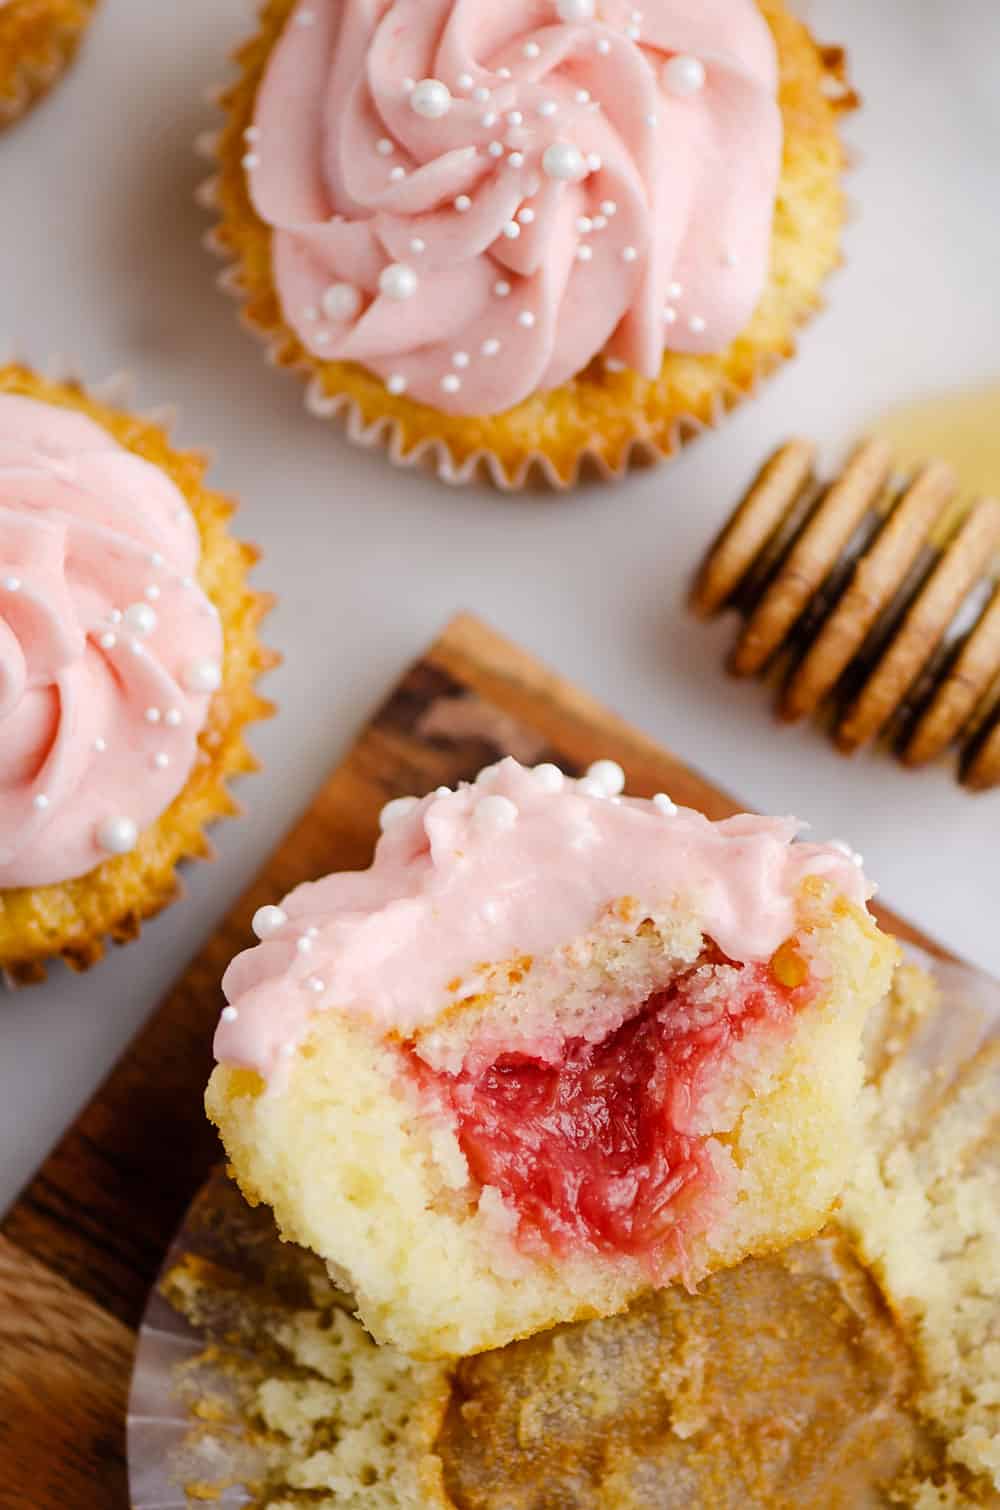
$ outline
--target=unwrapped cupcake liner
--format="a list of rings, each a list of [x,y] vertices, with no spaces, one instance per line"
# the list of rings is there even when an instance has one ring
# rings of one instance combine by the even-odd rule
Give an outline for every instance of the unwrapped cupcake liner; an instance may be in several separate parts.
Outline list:
[[[269,1462],[267,1440],[252,1420],[233,1360],[262,1361],[253,1319],[277,1288],[267,1266],[281,1263],[281,1251],[266,1207],[250,1212],[220,1166],[206,1182],[169,1249],[140,1326],[128,1414],[128,1462],[132,1510],[190,1510],[207,1499],[234,1507],[254,1501],[253,1485],[266,1482]],[[906,964],[930,973],[938,996],[913,1033],[900,1035],[898,1022],[877,1018],[868,1058],[871,1083],[884,1083],[888,1071],[902,1069],[913,1087],[932,1087],[936,1098],[955,1090],[1000,1042],[1000,983],[907,947]],[[165,1277],[190,1263],[219,1276],[223,1310],[203,1326],[191,1326],[162,1296]],[[906,1123],[887,1113],[878,1126],[878,1158],[890,1167],[906,1143]],[[990,1303],[989,1332],[1000,1335],[1000,1290],[978,1304]],[[311,1264],[321,1273],[319,1261],[306,1254],[298,1285],[307,1284]],[[981,1124],[972,1124],[966,1137],[969,1148],[981,1142]],[[289,1305],[309,1305],[308,1298],[289,1297]]]
[[[75,972],[86,972],[104,957],[109,942],[120,944],[131,943],[141,935],[143,925],[184,895],[180,867],[190,860],[214,861],[217,852],[202,824],[197,837],[175,861],[171,886],[147,897],[142,906],[133,907],[105,932],[63,947],[54,947],[51,955],[0,967],[0,985],[12,990],[20,986],[38,984],[46,980],[49,965],[59,958]],[[56,352],[42,365],[27,361],[22,353],[0,345],[0,370],[8,366],[20,367],[48,383],[77,389],[85,399],[128,415],[162,432],[168,445],[179,454],[190,453],[190,449],[176,446],[172,437],[180,422],[180,412],[174,404],[143,406],[138,401],[138,381],[132,373],[122,370],[95,381],[88,380],[74,361]],[[221,773],[219,803],[206,822],[242,814],[242,807],[228,789],[231,777],[258,769],[260,764],[244,745],[235,762]],[[241,727],[273,713],[273,707],[251,690],[254,710],[244,718]],[[253,680],[279,662],[276,652],[261,647],[261,661]],[[261,618],[270,606],[270,596],[244,587],[258,603]],[[197,454],[208,462],[211,454],[202,449]]]

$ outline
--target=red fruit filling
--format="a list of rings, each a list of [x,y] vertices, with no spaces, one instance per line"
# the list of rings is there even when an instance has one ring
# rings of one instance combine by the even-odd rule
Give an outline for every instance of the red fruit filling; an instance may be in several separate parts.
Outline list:
[[[716,1086],[719,1073],[733,1047],[758,1033],[790,1033],[793,1016],[812,994],[805,983],[805,967],[796,954],[791,971],[777,959],[771,965],[737,965],[714,951],[644,1002],[638,1012],[600,1043],[567,1039],[560,1064],[550,1064],[521,1051],[504,1054],[484,1070],[452,1076],[421,1069],[450,1103],[457,1121],[458,1138],[475,1181],[498,1188],[520,1216],[519,1242],[528,1249],[544,1248],[560,1253],[580,1249],[620,1255],[649,1256],[668,1239],[682,1261],[684,1238],[707,1226],[718,1182],[703,1135],[688,1131],[705,1096]]]

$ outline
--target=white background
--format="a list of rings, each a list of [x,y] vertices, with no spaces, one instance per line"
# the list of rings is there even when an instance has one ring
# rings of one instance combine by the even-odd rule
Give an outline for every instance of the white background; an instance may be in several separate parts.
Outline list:
[[[247,817],[218,829],[219,862],[189,870],[187,897],[84,979],[55,969],[47,986],[0,995],[0,1210],[27,1178],[176,975],[303,806],[392,680],[458,607],[471,607],[756,807],[806,816],[820,836],[848,836],[892,903],[968,958],[1000,973],[999,796],[964,796],[947,768],[909,775],[878,754],[844,762],[814,730],[778,727],[760,686],[729,682],[721,666],[734,624],[696,625],[682,609],[692,566],[766,451],[795,430],[821,437],[828,465],[888,403],[1000,374],[1000,6],[991,0],[816,0],[808,9],[819,37],[847,43],[867,108],[847,129],[859,159],[849,187],[858,210],[827,312],[805,332],[801,353],[753,403],[668,469],[560,498],[505,499],[484,489],[451,491],[349,447],[332,426],[305,416],[297,382],[270,369],[215,283],[216,265],[200,244],[207,217],[192,202],[203,169],[190,144],[213,117],[204,92],[225,74],[226,52],[251,26],[251,0],[106,0],[76,71],[28,122],[0,138],[0,340],[40,367],[60,353],[94,382],[122,368],[135,375],[142,404],[177,403],[182,442],[215,447],[214,482],[243,500],[237,528],[266,551],[256,579],[282,599],[265,632],[287,659],[265,688],[281,705],[280,717],[252,734],[267,770],[241,784]]]

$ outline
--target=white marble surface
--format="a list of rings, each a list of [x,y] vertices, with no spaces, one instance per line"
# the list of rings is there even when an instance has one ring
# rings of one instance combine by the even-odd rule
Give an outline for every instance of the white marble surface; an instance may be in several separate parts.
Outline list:
[[[802,352],[754,403],[669,469],[566,498],[503,499],[485,490],[451,491],[352,449],[329,427],[304,415],[298,385],[268,368],[214,283],[215,265],[199,244],[206,220],[191,198],[202,169],[189,146],[211,117],[203,93],[224,71],[225,52],[249,26],[250,0],[165,5],[159,0],[106,0],[79,68],[31,120],[0,140],[0,337],[39,366],[61,352],[94,381],[119,368],[135,374],[142,402],[174,401],[182,410],[181,439],[216,448],[215,482],[243,499],[239,529],[266,550],[256,580],[282,595],[266,633],[287,659],[268,684],[282,715],[253,736],[267,769],[241,786],[248,816],[218,830],[219,862],[190,870],[187,897],[85,979],[56,970],[46,986],[0,997],[0,1210],[9,1201],[306,800],[399,670],[458,607],[470,606],[756,806],[804,815],[821,835],[849,836],[894,904],[969,958],[1000,973],[997,861],[1000,795],[970,799],[943,768],[908,776],[878,755],[844,763],[811,729],[779,729],[759,686],[731,684],[721,668],[733,625],[697,626],[682,611],[691,566],[765,451],[795,429],[822,437],[828,461],[888,402],[997,374],[997,309],[1000,304],[1000,8],[991,0],[816,0],[808,7],[819,35],[848,43],[867,109],[849,128],[859,161],[850,188],[859,210],[827,311],[805,335]]]

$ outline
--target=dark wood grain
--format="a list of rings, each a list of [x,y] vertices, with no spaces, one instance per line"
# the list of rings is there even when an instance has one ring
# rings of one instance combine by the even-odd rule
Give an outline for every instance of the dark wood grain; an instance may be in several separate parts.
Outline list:
[[[260,874],[182,976],[12,1208],[0,1230],[0,1505],[11,1510],[115,1510],[126,1504],[122,1433],[132,1339],[166,1246],[220,1150],[201,1108],[223,970],[234,954],[251,941],[249,921],[256,907],[279,898],[294,885],[334,868],[359,868],[369,862],[380,808],[388,798],[472,777],[481,765],[509,751],[526,760],[554,759],[572,773],[602,755],[617,759],[629,773],[629,791],[641,796],[662,790],[718,819],[736,810],[737,803],[666,751],[476,620],[465,615],[456,620],[397,686]],[[886,911],[887,926],[928,948],[938,947]]]

